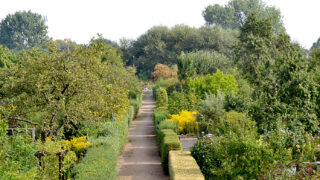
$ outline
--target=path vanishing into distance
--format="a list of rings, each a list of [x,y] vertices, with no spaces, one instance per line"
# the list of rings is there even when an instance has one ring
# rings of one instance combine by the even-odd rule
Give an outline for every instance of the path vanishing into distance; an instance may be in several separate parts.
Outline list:
[[[165,175],[161,165],[161,161],[157,146],[157,141],[156,137],[154,133],[154,125],[152,116],[155,106],[155,102],[152,97],[152,91],[145,91],[143,100],[142,105],[140,109],[138,117],[133,121],[129,130],[129,140],[125,147],[123,154],[118,158],[118,180],[169,180],[169,176]]]

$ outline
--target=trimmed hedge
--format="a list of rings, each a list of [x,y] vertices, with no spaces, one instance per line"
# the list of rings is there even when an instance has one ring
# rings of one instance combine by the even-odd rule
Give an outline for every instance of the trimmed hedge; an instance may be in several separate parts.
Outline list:
[[[160,151],[161,157],[162,166],[165,172],[168,173],[168,161],[169,151],[174,150],[182,150],[182,146],[176,133],[171,129],[163,129],[159,131],[158,136],[159,147]]]
[[[155,109],[157,110],[154,110],[153,114],[153,118],[155,126],[156,128],[160,123],[161,122],[165,120],[165,119],[169,118],[169,115],[167,111],[161,110]]]
[[[167,92],[165,88],[160,87],[160,89],[159,87],[156,91],[156,108],[159,109],[167,110],[168,104],[168,99]]]
[[[191,155],[190,151],[170,151],[169,154],[169,169],[170,179],[173,180],[203,180],[205,179],[197,163],[193,157]]]
[[[96,123],[96,128],[92,123],[89,127],[88,139],[92,143],[91,147],[87,151],[85,157],[74,167],[72,172],[74,179],[86,180],[87,179],[97,180],[102,179],[117,179],[117,161],[118,157],[123,151],[125,145],[127,141],[128,131],[128,121],[131,122],[134,116],[133,111],[133,106],[128,110],[128,114],[123,118],[123,121],[110,122],[102,123]]]
[[[139,110],[142,105],[142,95],[140,95],[135,98],[136,99],[131,99],[130,101],[130,105],[134,107],[134,118],[136,118],[138,114]]]

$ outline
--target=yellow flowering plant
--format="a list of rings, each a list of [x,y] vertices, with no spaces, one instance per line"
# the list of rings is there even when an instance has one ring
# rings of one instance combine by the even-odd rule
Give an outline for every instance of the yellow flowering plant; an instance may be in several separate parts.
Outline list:
[[[88,140],[87,142],[87,136],[81,136],[83,137],[73,138],[74,139],[64,141],[65,145],[70,149],[75,152],[76,152],[76,153],[78,157],[83,156],[86,150],[91,144]]]
[[[189,111],[183,110],[178,114],[173,114],[170,119],[166,119],[166,121],[171,122],[175,122],[177,123],[179,128],[179,132],[182,134],[195,134],[197,133],[199,129],[198,124],[196,121],[196,114],[200,114],[196,111]]]

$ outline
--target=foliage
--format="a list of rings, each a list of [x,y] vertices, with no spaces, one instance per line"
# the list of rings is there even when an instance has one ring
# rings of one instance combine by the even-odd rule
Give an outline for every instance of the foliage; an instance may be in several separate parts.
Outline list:
[[[199,166],[198,165],[192,156],[191,157],[190,151],[170,151],[169,154],[169,170],[170,178],[173,180],[204,180],[204,177],[200,170]]]
[[[320,47],[320,36],[317,41],[313,43],[312,47],[310,48],[312,49],[316,49]]]
[[[158,139],[159,147],[161,158],[162,166],[165,172],[168,173],[168,164],[169,152],[173,150],[182,150],[182,146],[179,140],[177,135],[173,130],[169,129],[163,129],[159,131],[158,135]]]
[[[196,75],[196,69],[194,65],[193,59],[190,57],[186,57],[186,55],[182,52],[178,58],[178,64],[177,62],[178,68],[178,75],[180,80],[184,80],[188,78],[192,77]]]
[[[248,108],[248,107],[247,103],[244,97],[237,95],[226,95],[225,98],[225,103],[224,108],[226,111],[230,111],[233,110],[239,112],[245,112]]]
[[[167,111],[163,110],[155,109],[153,113],[153,117],[155,126],[156,126],[166,119],[167,117],[168,119],[169,115]]]
[[[205,26],[198,28],[194,28],[183,25],[177,25],[172,28],[169,28],[165,26],[154,26],[136,40],[131,42],[132,41],[126,43],[125,48],[123,48],[125,59],[128,59],[128,64],[137,66],[137,73],[143,77],[150,78],[150,74],[153,70],[156,64],[161,63],[169,66],[177,64],[177,58],[181,52],[189,52],[197,50],[212,50],[230,57],[232,56],[232,48],[237,40],[238,32],[230,29],[223,29],[219,27]]]
[[[98,124],[94,123],[88,124],[83,130],[88,133],[88,137],[91,143],[91,145],[88,149],[86,154],[84,158],[73,168],[72,173],[75,179],[101,179],[102,176],[105,179],[116,179],[117,175],[117,161],[118,157],[122,152],[127,141],[128,129],[128,119],[124,116],[124,121],[110,122],[102,122]]]
[[[6,136],[7,130],[7,126],[5,122],[1,118],[0,123],[0,175],[1,179],[32,179],[39,178],[39,168],[37,167],[38,161],[34,154],[37,150],[36,146],[32,143],[32,139],[29,137],[25,137],[22,133],[16,136],[10,137]]]
[[[169,67],[169,66],[162,64],[157,64],[154,68],[154,72],[151,73],[151,78],[152,76],[153,81],[156,81],[160,79],[166,80],[164,79],[176,78],[177,76],[177,72],[176,72]]]
[[[11,51],[6,47],[3,47],[1,44],[0,47],[0,68],[9,68],[16,63],[18,58],[17,58],[16,54]]]
[[[215,73],[218,69],[222,70],[224,73],[229,68],[232,62],[226,56],[215,51],[201,50],[200,51],[196,51],[185,54],[183,52],[178,58],[178,72],[180,81],[181,80],[186,80],[187,78],[195,76],[196,74],[201,75],[211,74]]]
[[[25,49],[29,49],[35,47],[39,47],[43,44],[48,41],[47,31],[48,27],[45,23],[44,17],[39,14],[28,11],[19,11],[15,13],[7,15],[6,18],[1,21],[0,26],[0,44],[6,46],[10,49],[19,50]]]
[[[130,71],[119,65],[112,64],[108,64],[108,61],[102,62],[102,57],[107,57],[111,50],[109,47],[106,52],[106,45],[94,40],[89,46],[76,48],[72,51],[66,51],[60,52],[55,48],[54,44],[49,44],[49,52],[42,52],[39,50],[32,50],[21,52],[22,60],[20,64],[9,69],[1,69],[1,83],[3,84],[0,90],[4,97],[2,105],[8,107],[11,103],[17,106],[15,113],[5,115],[9,121],[9,126],[14,127],[20,124],[23,118],[32,124],[38,125],[42,132],[43,137],[57,135],[69,129],[76,129],[80,122],[87,121],[105,121],[111,118],[113,112],[116,120],[119,120],[129,104],[128,99],[128,90],[137,87],[137,81],[133,81],[134,72]],[[139,90],[132,90],[137,92]]]
[[[156,100],[157,96],[156,98],[156,93],[158,88],[162,87],[166,89],[170,87],[174,86],[179,83],[179,80],[176,78],[171,78],[169,79],[163,80],[159,80],[154,84],[152,88],[153,92],[153,96]]]
[[[175,91],[169,96],[168,103],[168,112],[171,114],[176,114],[183,110],[190,110],[188,111],[196,110],[198,107],[199,102],[199,98],[193,93],[179,92]]]
[[[208,132],[212,131],[212,130],[217,122],[221,119],[224,114],[225,95],[223,93],[219,92],[218,91],[217,95],[211,94],[206,94],[206,98],[205,99],[201,101],[199,108],[199,115],[197,119],[198,124],[199,122],[199,127],[200,131]]]
[[[225,94],[237,94],[239,90],[238,85],[234,76],[229,74],[225,74],[219,70],[214,74],[212,75],[208,75],[195,78],[189,78],[187,81],[186,89],[190,92],[194,92],[195,93],[202,98],[204,98],[206,93],[210,93],[215,94],[219,91],[223,92]]]
[[[164,121],[164,120],[160,122],[159,125],[156,126],[156,131],[161,131],[163,129],[171,129],[177,134],[179,134],[179,128],[177,123],[176,122],[166,121]]]
[[[219,25],[225,28],[229,28],[236,29],[241,27],[245,22],[250,13],[254,12],[258,12],[258,16],[262,18],[272,18],[273,24],[272,24],[275,31],[278,34],[285,30],[283,25],[282,18],[280,10],[272,6],[268,6],[261,0],[230,0],[227,5],[223,6],[217,4],[213,5],[209,5],[203,12],[203,16],[205,20],[208,24]]]
[[[64,142],[68,148],[69,149],[70,149],[76,153],[78,158],[82,157],[82,155],[83,157],[86,150],[91,144],[88,140],[87,142],[87,136],[81,136],[83,137],[74,138],[70,140],[67,140]]]
[[[167,110],[168,104],[168,98],[167,93],[165,88],[159,87],[161,88],[157,89],[156,94],[157,99],[156,104],[156,108],[159,109]]]
[[[259,84],[259,80],[269,76],[270,70],[271,70],[270,66],[274,65],[274,60],[272,56],[274,53],[274,44],[273,42],[275,38],[273,32],[271,19],[259,18],[257,13],[251,13],[248,17],[244,25],[239,29],[241,30],[239,38],[239,42],[235,51],[238,65],[243,71],[247,76],[250,81]]]
[[[256,139],[245,137],[247,138],[240,138],[231,135],[227,136],[214,136],[210,135],[199,139],[197,143],[192,147],[191,151],[193,156],[196,160],[200,167],[203,174],[205,175],[206,179],[255,179],[260,172],[264,165],[270,161],[270,152],[262,146],[260,144]]]
[[[44,143],[38,142],[37,143],[37,149],[40,151],[45,153],[45,154],[42,158],[42,167],[43,179],[58,179],[59,177],[59,158],[56,154],[60,151],[68,150],[68,153],[64,156],[63,167],[63,171],[67,173],[67,176],[73,166],[77,160],[77,157],[74,151],[71,151],[65,143],[64,141],[56,141],[52,140],[52,137],[47,137]]]
[[[166,119],[166,121],[170,122],[174,122],[178,124],[180,134],[197,134],[199,130],[198,124],[196,121],[196,117],[195,115],[199,114],[198,112],[194,111],[190,112],[185,110],[183,110],[178,114],[172,114],[170,117],[170,119]]]

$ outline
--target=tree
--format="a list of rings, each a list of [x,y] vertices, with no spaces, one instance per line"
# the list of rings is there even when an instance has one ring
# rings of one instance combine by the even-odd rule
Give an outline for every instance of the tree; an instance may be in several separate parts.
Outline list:
[[[272,18],[272,24],[277,35],[284,30],[283,22],[282,22],[280,10],[279,10],[272,6],[266,6],[262,0],[230,0],[227,5],[221,6],[217,4],[213,5],[209,5],[203,12],[203,16],[205,20],[208,24],[215,25],[219,25],[225,28],[237,29],[241,27],[245,22],[249,14],[253,12],[257,12],[260,18]]]
[[[239,42],[236,48],[236,59],[240,68],[243,72],[247,74],[250,80],[255,83],[260,83],[257,77],[263,77],[269,74],[267,66],[274,64],[271,52],[274,50],[273,42],[275,38],[270,18],[259,18],[256,13],[251,13],[248,17],[244,25],[239,29],[241,30],[239,38]]]
[[[312,47],[311,48],[311,49],[315,49],[320,47],[320,36],[317,41],[313,43]]]
[[[155,71],[151,73],[151,75],[153,79],[153,81],[156,81],[161,79],[163,80],[171,78],[176,78],[177,76],[177,72],[173,70],[168,66],[163,64],[157,64],[154,69]]]
[[[238,34],[237,31],[228,29],[228,30],[223,29],[220,27],[205,26],[198,29],[189,27],[184,25],[178,25],[170,29],[164,26],[159,26],[149,29],[146,33],[142,35],[134,42],[123,41],[123,47],[125,59],[129,59],[127,65],[135,65],[137,68],[137,72],[148,78],[154,67],[158,63],[164,64],[170,66],[177,63],[177,58],[182,52],[190,52],[198,50],[213,50],[225,55],[228,57],[232,57],[232,48],[236,43]]]
[[[7,15],[5,19],[1,21],[0,26],[0,44],[6,46],[10,49],[19,50],[25,49],[29,49],[35,47],[41,47],[39,46],[48,41],[47,31],[48,27],[45,23],[45,18],[39,14],[28,11],[20,11],[13,14]]]
[[[109,56],[117,53],[117,50],[101,42],[101,40],[94,40],[87,46],[78,46],[72,51],[67,50],[60,52],[51,42],[47,48],[48,52],[38,49],[33,49],[25,51],[20,51],[21,63],[8,69],[1,69],[0,74],[0,92],[2,96],[0,108],[6,108],[15,107],[15,112],[4,114],[4,118],[8,119],[8,123],[10,127],[17,127],[24,123],[28,123],[34,126],[38,126],[42,133],[42,137],[57,135],[70,129],[77,129],[82,122],[91,121],[91,122],[106,121],[114,114],[116,120],[120,119],[128,105],[128,93],[130,89],[135,90],[133,82],[135,82],[134,73],[133,69],[127,69],[118,64],[108,63],[119,61],[111,58],[119,58],[116,56]],[[102,57],[106,57],[109,61],[102,61]]]

